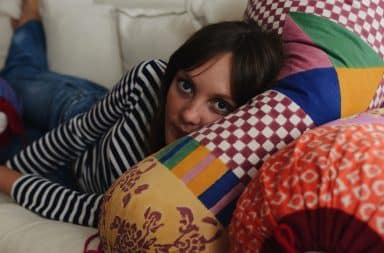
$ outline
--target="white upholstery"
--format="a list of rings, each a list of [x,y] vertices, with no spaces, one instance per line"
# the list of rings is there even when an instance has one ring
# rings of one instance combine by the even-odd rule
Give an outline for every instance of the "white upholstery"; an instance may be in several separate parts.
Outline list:
[[[220,21],[241,19],[245,10],[247,1],[245,0],[234,0],[230,1],[226,0],[186,0],[185,2],[187,10],[193,15],[196,21],[203,25]]]
[[[21,0],[1,0],[0,3],[0,15],[5,15],[10,16],[15,18],[19,16],[20,14],[20,8]]]
[[[111,7],[98,5],[93,4],[92,0],[67,0],[63,1],[55,0],[40,0],[41,4],[41,13],[46,34],[48,61],[50,68],[55,71],[76,76],[80,76],[101,84],[107,87],[114,85],[122,74],[122,65],[116,27],[116,22],[115,13]]]
[[[162,58],[166,60],[170,53],[192,33],[201,26],[218,21],[242,18],[247,0],[41,0],[41,11],[46,35],[49,65],[53,70],[86,78],[97,82],[109,88],[118,80],[123,71],[139,61],[148,58]],[[0,253],[19,253],[23,252],[38,253],[45,252],[54,253],[69,252],[78,253],[82,252],[86,238],[95,233],[96,229],[83,227],[49,220],[40,217],[14,203],[8,198],[0,194]],[[3,66],[12,32],[8,17],[19,15],[19,10],[20,0],[0,0],[0,67]],[[92,243],[91,248],[96,248],[97,240]]]
[[[0,68],[2,68],[5,62],[6,57],[10,42],[10,41],[12,34],[12,30],[10,22],[9,17],[4,15],[0,15]]]
[[[212,23],[223,20],[229,20],[240,19],[245,8],[246,1],[210,0],[209,1],[203,0],[171,0],[163,1],[164,5],[160,5],[161,0],[143,1],[126,1],[124,5],[124,0],[94,0],[100,3],[107,3],[116,5],[118,8],[118,29],[124,69],[128,69],[140,61],[150,58],[158,58],[167,60],[170,54],[191,34],[206,24]],[[148,2],[154,2],[154,7],[149,7]],[[132,7],[130,8],[121,8],[123,7]]]
[[[117,7],[136,9],[138,8],[149,9],[165,9],[167,10],[171,8],[173,9],[184,10],[185,3],[185,0],[94,0],[95,3],[100,4],[106,4]]]
[[[170,54],[178,47],[182,44],[189,35],[198,29],[194,24],[193,17],[183,10],[173,9],[153,9],[149,10],[141,9],[121,9],[118,10],[118,27],[120,42],[122,53],[124,68],[129,69],[134,65],[143,60],[153,58],[157,58],[167,60]],[[143,30],[145,27],[145,33]]]
[[[88,237],[96,233],[96,229],[53,221],[42,218],[12,202],[10,199],[1,194],[0,195],[0,252],[4,253],[47,252],[52,253],[83,252],[84,243]],[[92,249],[97,249],[98,240],[94,240],[89,248]]]

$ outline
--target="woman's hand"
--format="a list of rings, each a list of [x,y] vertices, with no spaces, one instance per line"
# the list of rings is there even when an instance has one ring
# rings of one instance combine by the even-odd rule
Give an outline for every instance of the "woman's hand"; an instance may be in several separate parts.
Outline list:
[[[2,165],[0,165],[0,192],[10,195],[12,188],[13,184],[22,174],[7,167]]]

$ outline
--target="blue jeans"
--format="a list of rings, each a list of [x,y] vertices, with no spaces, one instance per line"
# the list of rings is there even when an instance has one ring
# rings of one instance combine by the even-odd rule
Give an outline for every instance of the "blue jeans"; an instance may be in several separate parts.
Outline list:
[[[0,76],[9,82],[22,102],[23,106],[23,118],[27,132],[26,136],[27,144],[38,138],[49,130],[66,121],[78,114],[88,111],[90,107],[103,97],[107,93],[107,89],[93,82],[79,78],[61,74],[49,71],[47,60],[44,30],[40,21],[30,21],[14,31],[5,66],[0,73]],[[2,162],[21,149],[23,145],[19,140],[15,140],[12,146],[0,153],[0,162]]]

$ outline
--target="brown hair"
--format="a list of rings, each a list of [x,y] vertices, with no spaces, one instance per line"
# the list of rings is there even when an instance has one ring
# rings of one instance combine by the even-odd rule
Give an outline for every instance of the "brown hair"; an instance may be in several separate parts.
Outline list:
[[[264,31],[252,20],[245,21],[228,21],[207,25],[195,33],[171,55],[165,73],[161,92],[158,112],[155,116],[151,126],[150,147],[152,153],[165,146],[164,125],[166,96],[169,88],[176,74],[179,70],[190,71],[202,65],[217,56],[228,52],[232,53],[231,87],[231,91],[233,98],[237,105],[243,105],[253,97],[271,88],[282,65],[284,57],[283,52],[282,43],[280,39],[276,34]]]

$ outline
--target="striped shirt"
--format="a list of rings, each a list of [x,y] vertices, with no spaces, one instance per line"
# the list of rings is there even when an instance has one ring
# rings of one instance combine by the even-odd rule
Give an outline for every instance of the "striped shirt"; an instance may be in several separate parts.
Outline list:
[[[118,84],[100,101],[96,104],[86,113],[77,116],[54,129],[16,155],[7,162],[7,166],[25,174],[13,184],[11,196],[18,203],[24,207],[44,217],[51,219],[83,225],[97,227],[99,209],[104,193],[114,181],[128,169],[148,155],[148,140],[151,120],[157,107],[159,90],[166,65],[163,61],[151,60],[139,64],[128,73],[124,75]],[[53,182],[42,176],[57,169],[63,169],[63,167],[72,168],[80,190],[74,190]]]

